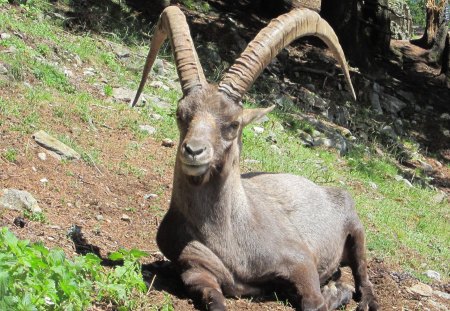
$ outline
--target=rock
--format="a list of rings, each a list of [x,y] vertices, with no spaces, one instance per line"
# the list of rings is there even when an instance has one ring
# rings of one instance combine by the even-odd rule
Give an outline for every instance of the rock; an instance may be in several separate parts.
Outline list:
[[[116,56],[120,59],[129,57],[130,55],[130,51],[127,49],[121,46],[119,46],[113,50]]]
[[[401,181],[405,183],[408,187],[413,187],[413,186],[410,181],[406,179],[399,175],[397,175],[393,178],[397,181]]]
[[[47,184],[49,182],[47,178],[43,178],[39,180],[41,181],[40,182],[44,184]]]
[[[155,81],[157,80],[153,81],[148,85],[155,88],[160,88],[164,90],[164,91],[168,91],[169,89],[169,87],[162,82],[160,81]]]
[[[73,71],[72,71],[68,69],[64,69],[64,74],[65,76],[70,78],[74,76],[74,75]]]
[[[262,134],[264,132],[264,128],[263,127],[255,126],[254,125],[253,130],[256,134]]]
[[[443,135],[447,137],[450,137],[450,130],[448,130],[446,129],[442,131]]]
[[[81,158],[79,153],[74,150],[56,139],[45,132],[45,131],[41,130],[33,134],[33,139],[41,146],[56,153],[62,157],[66,159],[75,159],[79,160]]]
[[[373,182],[369,182],[369,186],[373,189],[375,190],[379,188],[378,187],[377,184]]]
[[[153,71],[158,75],[164,75],[164,62],[160,59],[156,59],[153,65]]]
[[[162,146],[167,147],[173,147],[175,145],[174,141],[168,138],[166,138],[162,140]]]
[[[294,105],[294,103],[292,99],[289,96],[283,95],[281,96],[280,96],[275,99],[275,103],[279,106],[283,108],[288,108]]]
[[[83,75],[88,77],[91,76],[95,76],[96,72],[94,68],[88,67],[90,68],[86,68],[83,72]]]
[[[417,294],[421,296],[428,297],[432,296],[433,292],[433,290],[429,285],[422,283],[418,283],[409,288],[407,289],[411,292]]]
[[[447,199],[447,194],[445,192],[441,192],[437,194],[432,198],[432,200],[435,204],[439,204],[443,202]]]
[[[145,132],[150,135],[152,135],[156,133],[156,128],[152,126],[148,125],[139,125],[139,129],[144,132]]]
[[[8,73],[8,69],[2,64],[0,64],[0,75],[6,75]]]
[[[131,220],[131,219],[128,215],[124,214],[122,214],[121,219],[122,220],[128,222],[132,221]]]
[[[15,189],[3,189],[0,193],[0,207],[1,207],[13,210],[22,211],[26,210],[35,213],[41,213],[42,211],[37,202],[35,198],[28,192]]]
[[[428,270],[424,272],[425,275],[430,278],[435,280],[439,281],[441,280],[441,276],[439,272],[432,270]]]
[[[158,120],[162,120],[163,118],[162,116],[156,113],[151,113],[150,116],[151,118],[158,121]]]
[[[11,37],[11,35],[7,33],[1,33],[0,35],[0,39],[5,40],[10,39]]]
[[[113,88],[112,93],[112,97],[117,101],[128,103],[130,103],[134,98],[136,94],[136,92],[132,90],[120,87],[116,88]]]
[[[47,158],[47,156],[45,152],[40,152],[39,154],[38,152],[38,157],[40,160],[45,161]]]
[[[281,150],[277,145],[273,144],[271,145],[270,146],[270,147],[272,150],[273,151],[277,154],[281,154]]]
[[[421,165],[421,169],[426,173],[431,173],[433,171],[433,167],[429,164],[423,161],[419,160],[419,161]]]
[[[394,115],[396,115],[408,105],[396,97],[386,94],[382,94],[381,99],[381,104],[384,109]]]
[[[305,88],[301,87],[300,90],[299,95],[299,99],[303,102],[308,105],[316,108],[320,110],[324,110],[328,107],[328,103],[326,101],[316,94]]]
[[[385,125],[381,130],[380,132],[386,136],[391,138],[395,139],[397,138],[397,134],[394,129],[390,126],[389,125]]]
[[[306,132],[301,130],[300,129],[299,134],[301,141],[301,143],[305,146],[313,146],[314,144],[314,140],[312,136]]]
[[[104,219],[105,218],[101,215],[97,215],[96,218],[97,221],[103,221]]]
[[[265,115],[260,118],[253,121],[252,123],[257,124],[261,124],[266,122],[270,120],[267,115]]]
[[[146,200],[156,198],[159,196],[156,194],[150,193],[152,194],[148,194],[144,195],[144,199]]]
[[[378,115],[382,115],[383,113],[383,111],[381,107],[379,94],[375,92],[372,92],[369,96],[369,100],[371,104],[373,111]]]
[[[450,114],[448,113],[443,113],[440,117],[441,119],[446,120],[450,120]]]
[[[433,295],[434,295],[447,300],[450,300],[450,294],[448,293],[436,290],[433,291]]]

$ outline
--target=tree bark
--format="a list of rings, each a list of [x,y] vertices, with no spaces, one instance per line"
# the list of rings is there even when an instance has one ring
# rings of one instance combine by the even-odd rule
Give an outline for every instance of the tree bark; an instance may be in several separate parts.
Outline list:
[[[447,32],[448,27],[445,18],[445,10],[448,4],[448,0],[427,0],[426,7],[426,26],[425,31],[421,39],[410,41],[414,44],[426,49],[430,49],[434,48],[436,50],[433,52],[442,52],[443,47],[445,43],[445,39]]]
[[[368,0],[364,1],[354,0],[344,0],[340,1],[332,0],[323,0],[321,14],[331,25],[336,32],[346,55],[352,64],[364,69],[369,69],[374,67],[375,60],[378,55],[385,55],[389,52],[390,36],[390,20],[388,14],[388,0]]]

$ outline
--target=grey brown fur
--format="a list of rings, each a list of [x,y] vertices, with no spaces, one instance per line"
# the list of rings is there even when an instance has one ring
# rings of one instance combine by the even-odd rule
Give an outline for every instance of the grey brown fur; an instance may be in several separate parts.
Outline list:
[[[244,109],[238,100],[256,77],[247,77],[235,84],[236,74],[228,75],[229,84],[217,86],[206,83],[203,76],[195,76],[193,81],[201,86],[183,88],[184,96],[178,103],[177,118],[180,135],[175,167],[172,197],[169,209],[158,229],[157,242],[163,254],[180,268],[183,282],[193,295],[198,295],[209,310],[226,310],[224,296],[258,295],[268,282],[281,279],[293,284],[298,294],[298,304],[302,310],[332,310],[349,301],[353,295],[351,289],[340,281],[328,282],[342,265],[350,265],[355,281],[354,298],[359,301],[358,310],[378,310],[373,288],[368,278],[364,241],[364,230],[356,213],[352,199],[346,191],[335,188],[321,187],[302,177],[286,174],[253,173],[241,175],[239,165],[242,130],[247,124],[271,111],[273,107],[262,109]],[[282,18],[298,18],[295,11]]]

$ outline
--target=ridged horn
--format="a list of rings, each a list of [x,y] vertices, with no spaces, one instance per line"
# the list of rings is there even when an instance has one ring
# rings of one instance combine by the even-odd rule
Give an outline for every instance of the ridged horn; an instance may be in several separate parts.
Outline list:
[[[316,36],[326,43],[339,63],[344,73],[346,81],[354,98],[356,97],[351,81],[345,57],[336,35],[330,25],[315,12],[308,9],[294,9],[288,13],[284,14],[273,20],[266,27],[261,30],[227,72],[219,84],[219,91],[225,94],[235,102],[239,102],[242,97],[265,68],[279,52],[293,41],[304,36]]]
[[[194,46],[185,16],[179,8],[175,6],[168,6],[162,13],[156,26],[154,34],[152,38],[150,49],[145,63],[141,81],[134,99],[132,105],[134,107],[140,96],[147,80],[148,75],[155,60],[161,46],[167,37],[169,37],[183,94],[186,95],[193,89],[200,87],[206,84],[206,80]]]

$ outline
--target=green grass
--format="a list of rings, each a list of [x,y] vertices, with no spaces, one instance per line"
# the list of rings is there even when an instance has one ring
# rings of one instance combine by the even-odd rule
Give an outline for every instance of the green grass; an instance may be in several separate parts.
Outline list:
[[[12,163],[16,162],[18,153],[16,149],[12,148],[9,148],[2,152],[2,157],[7,161]]]

